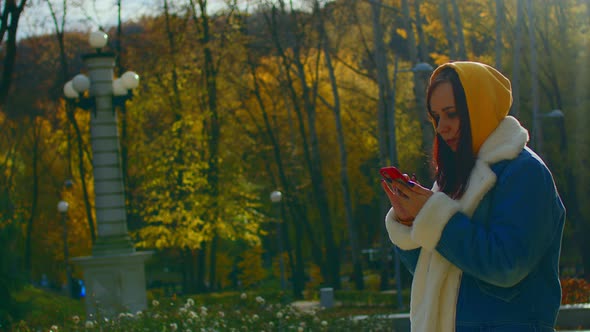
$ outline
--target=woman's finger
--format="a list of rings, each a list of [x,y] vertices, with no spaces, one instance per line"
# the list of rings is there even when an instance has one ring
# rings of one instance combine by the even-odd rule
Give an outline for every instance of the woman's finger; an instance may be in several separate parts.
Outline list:
[[[398,179],[397,179],[392,182],[392,186],[394,186],[397,192],[398,192],[402,195],[407,198],[408,196],[412,194],[413,190],[410,185],[406,182],[402,180]]]
[[[407,183],[409,187],[412,191],[413,192],[419,195],[424,196],[430,197],[433,193],[430,189],[424,187],[418,183],[414,182],[415,181],[411,181]]]
[[[396,200],[396,195],[397,197],[396,190],[397,189],[391,188],[393,187],[384,180],[381,180],[381,184],[389,199],[392,203]]]
[[[392,198],[389,196],[393,195],[393,191],[392,190],[385,180],[381,179],[381,185],[384,190],[389,197]]]
[[[399,204],[401,196],[400,195],[399,191],[394,187],[383,180],[381,180],[381,185],[386,193],[392,205]]]
[[[432,191],[428,189],[413,181],[409,181],[405,182],[401,180],[396,180],[396,188],[397,188],[407,196],[410,196],[412,193],[424,196],[430,196],[432,193]]]

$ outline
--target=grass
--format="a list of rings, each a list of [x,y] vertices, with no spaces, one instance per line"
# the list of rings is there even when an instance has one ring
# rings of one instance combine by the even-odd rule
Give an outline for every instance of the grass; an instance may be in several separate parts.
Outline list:
[[[226,292],[167,297],[156,291],[148,291],[148,308],[140,313],[123,313],[117,317],[84,317],[84,300],[75,300],[57,294],[32,287],[27,287],[15,295],[18,303],[25,303],[28,309],[26,314],[21,321],[13,325],[9,331],[184,331],[343,331],[358,331],[362,325],[362,331],[374,331],[391,330],[391,323],[383,319],[376,318],[355,322],[350,319],[358,315],[378,315],[396,312],[397,296],[373,291],[335,291],[335,307],[327,309],[316,308],[309,311],[301,311],[290,305],[292,301],[288,294],[271,290],[263,290],[248,292]]]
[[[18,303],[22,304],[25,309],[25,315],[23,319],[31,326],[46,326],[51,322],[50,326],[56,324],[65,325],[75,315],[79,315],[84,312],[84,303],[79,300],[75,300],[53,292],[47,291],[30,286],[28,286],[15,294],[15,298]]]

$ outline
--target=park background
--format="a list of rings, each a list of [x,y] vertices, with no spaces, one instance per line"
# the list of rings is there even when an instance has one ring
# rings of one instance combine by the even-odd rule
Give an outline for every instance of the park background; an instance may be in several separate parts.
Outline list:
[[[422,69],[452,60],[468,59],[492,64],[512,80],[514,103],[511,111],[531,133],[531,146],[537,150],[552,170],[568,212],[561,259],[563,276],[590,279],[590,230],[589,182],[590,32],[590,0],[504,0],[298,1],[217,2],[213,11],[204,0],[146,2],[133,5],[142,16],[122,19],[126,1],[115,1],[108,12],[92,11],[94,1],[1,1],[0,58],[0,277],[11,295],[26,285],[45,285],[59,292],[67,282],[63,235],[65,224],[69,257],[89,256],[96,236],[89,123],[90,114],[64,99],[63,86],[72,76],[85,71],[80,55],[94,51],[87,45],[88,32],[102,28],[110,36],[106,49],[117,54],[116,77],[131,69],[141,76],[132,100],[117,108],[128,227],[138,250],[152,250],[156,253],[146,266],[147,287],[172,294],[194,294],[280,287],[280,261],[284,262],[288,288],[294,299],[315,298],[320,287],[331,287],[337,290],[392,290],[399,270],[403,288],[410,287],[410,275],[402,268],[396,271],[395,256],[382,223],[389,204],[379,185],[378,168],[392,164],[417,175],[420,182],[428,186],[432,179],[429,155],[433,129],[426,119],[424,92],[429,72]],[[70,203],[67,218],[62,218],[56,207],[61,199]],[[27,30],[37,33],[18,36],[19,17],[26,17]],[[270,194],[277,189],[283,193],[280,202],[272,204]],[[72,266],[74,279],[82,279],[82,271]],[[77,11],[83,13],[83,19],[68,16]]]

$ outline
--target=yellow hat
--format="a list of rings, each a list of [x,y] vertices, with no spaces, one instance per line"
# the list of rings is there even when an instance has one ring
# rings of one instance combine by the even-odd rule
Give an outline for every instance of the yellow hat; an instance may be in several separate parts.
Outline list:
[[[508,114],[512,103],[511,84],[509,80],[496,69],[488,65],[482,63],[466,61],[458,61],[444,64],[438,67],[432,74],[430,78],[431,83],[444,67],[452,67],[457,72],[465,92],[470,120],[473,152],[476,156],[482,144]]]

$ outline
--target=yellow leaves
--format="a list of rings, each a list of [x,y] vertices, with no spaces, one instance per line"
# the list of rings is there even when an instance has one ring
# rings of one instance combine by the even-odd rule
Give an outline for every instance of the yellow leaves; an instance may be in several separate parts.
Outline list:
[[[293,276],[293,272],[291,268],[291,264],[289,264],[289,256],[288,252],[284,252],[276,255],[272,260],[272,274],[275,278],[279,279],[281,277],[280,272],[281,274],[281,264],[282,262],[284,277],[289,279]]]
[[[254,246],[245,251],[242,256],[242,260],[237,264],[241,271],[239,275],[239,278],[245,288],[248,288],[255,285],[266,278],[266,272],[263,267],[262,256],[264,252],[261,246]]]
[[[395,30],[396,34],[397,34],[403,38],[403,39],[407,39],[407,32],[406,30],[401,28],[398,28]]]
[[[321,268],[317,265],[313,263],[309,263],[309,269],[308,267],[310,277],[305,286],[306,290],[312,292],[316,291],[323,282],[323,277],[321,273]]]
[[[233,269],[234,264],[233,261],[228,254],[224,252],[221,252],[216,255],[217,264],[216,265],[216,274],[221,288],[224,288],[230,285],[231,283],[230,275]]]
[[[186,227],[189,225],[181,225],[175,228],[171,228],[163,224],[158,225],[149,225],[142,228],[137,232],[137,234],[141,240],[137,244],[138,247],[164,249],[178,248],[199,249],[203,241],[207,241],[211,237],[198,231],[198,227]]]
[[[430,55],[436,65],[441,65],[451,60],[448,54],[433,52],[431,52]]]

